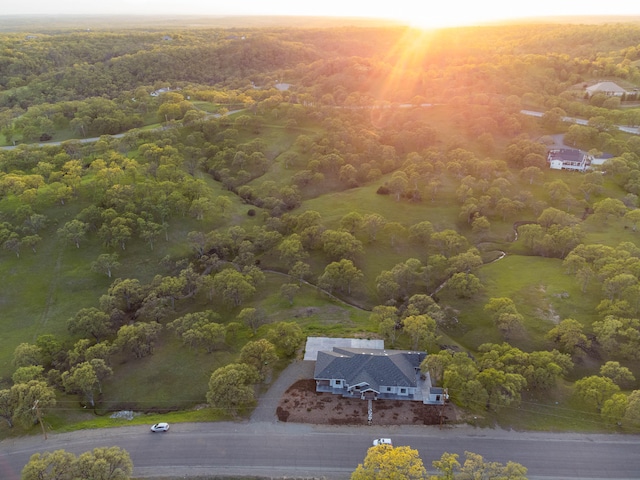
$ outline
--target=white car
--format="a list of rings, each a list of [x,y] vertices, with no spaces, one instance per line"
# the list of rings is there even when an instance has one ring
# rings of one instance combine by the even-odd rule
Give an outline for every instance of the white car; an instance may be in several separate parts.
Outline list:
[[[392,446],[392,442],[390,438],[378,438],[373,441],[373,446],[386,445]]]
[[[152,426],[150,430],[153,432],[167,432],[169,429],[169,424],[167,423],[161,422],[163,423],[158,423]]]

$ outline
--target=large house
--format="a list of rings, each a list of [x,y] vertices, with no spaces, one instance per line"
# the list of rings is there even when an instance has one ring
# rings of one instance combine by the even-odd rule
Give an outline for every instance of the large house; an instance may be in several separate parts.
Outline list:
[[[601,82],[586,88],[586,91],[590,98],[595,94],[603,94],[609,96],[613,96],[622,97],[627,91],[613,82],[608,81],[606,82]]]
[[[429,374],[420,373],[420,365],[426,356],[426,352],[377,349],[333,347],[332,351],[318,351],[314,375],[317,392],[328,392],[350,398],[407,400],[420,401],[426,404],[444,404],[446,393],[440,388],[432,387]]]
[[[583,172],[589,168],[593,159],[590,155],[577,149],[561,148],[553,148],[548,151],[547,160],[551,169],[562,170],[571,170]]]

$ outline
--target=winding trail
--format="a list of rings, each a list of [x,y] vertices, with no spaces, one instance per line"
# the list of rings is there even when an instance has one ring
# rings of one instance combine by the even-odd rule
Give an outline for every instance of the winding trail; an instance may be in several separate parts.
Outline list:
[[[279,275],[284,276],[291,279],[295,282],[303,283],[308,286],[313,288],[318,291],[326,295],[331,298],[331,299],[343,304],[357,309],[364,312],[371,312],[372,310],[350,302],[342,299],[334,295],[328,291],[316,285],[305,280],[294,277],[286,273],[281,272],[274,270],[269,269],[265,269],[261,271]]]
[[[519,221],[513,223],[514,238],[508,243],[512,243],[518,240],[518,227],[522,225],[537,223],[533,221]],[[499,256],[497,258],[482,264],[487,265],[495,263],[503,259],[507,256],[507,252],[500,250],[490,250],[487,252],[499,252]],[[446,278],[429,296],[433,298],[436,294],[444,288],[450,279],[451,277]]]
[[[289,278],[295,282],[303,283],[308,286],[326,295],[330,298],[335,301],[354,308],[364,312],[371,312],[372,309],[355,304],[343,299],[320,287],[303,279],[296,278],[288,274],[276,270],[264,269],[263,272],[271,273],[283,276]],[[514,238],[508,243],[512,243],[518,240],[518,227],[522,225],[537,223],[533,221],[518,221],[513,223]],[[499,256],[496,258],[483,264],[483,265],[487,265],[495,263],[503,259],[507,256],[507,252],[500,250],[490,250],[492,251],[499,252]],[[446,286],[451,277],[448,277],[428,296],[433,297]]]

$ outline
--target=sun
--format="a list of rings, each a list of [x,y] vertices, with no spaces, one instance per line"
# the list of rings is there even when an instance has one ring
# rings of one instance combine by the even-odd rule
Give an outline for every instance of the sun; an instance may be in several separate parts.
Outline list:
[[[433,10],[433,8],[421,7],[412,9],[409,14],[401,13],[393,14],[396,18],[413,27],[424,29],[433,29],[464,26],[472,26],[484,24],[504,18],[491,11],[478,10],[470,8]]]

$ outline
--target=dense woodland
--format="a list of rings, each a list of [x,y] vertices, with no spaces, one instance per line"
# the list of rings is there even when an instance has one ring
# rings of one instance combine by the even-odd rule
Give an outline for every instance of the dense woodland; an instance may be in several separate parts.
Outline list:
[[[0,161],[0,323],[0,414],[9,426],[29,427],[35,420],[34,400],[55,427],[82,405],[101,415],[114,410],[161,411],[187,409],[207,401],[212,419],[245,412],[262,386],[295,355],[306,335],[384,337],[387,347],[425,349],[430,353],[423,366],[459,407],[494,422],[535,428],[616,429],[631,433],[640,429],[640,245],[639,240],[640,138],[616,127],[640,125],[640,25],[615,25],[529,25],[465,28],[426,32],[404,28],[261,28],[158,30],[152,29],[20,32],[0,34]],[[559,133],[567,145],[611,157],[601,166],[583,174],[549,170],[545,151]],[[621,97],[586,94],[586,86],[613,80],[629,92]],[[565,115],[588,120],[587,126],[563,122]],[[541,119],[522,115],[523,108],[543,112]],[[158,382],[174,387],[158,393]]]

